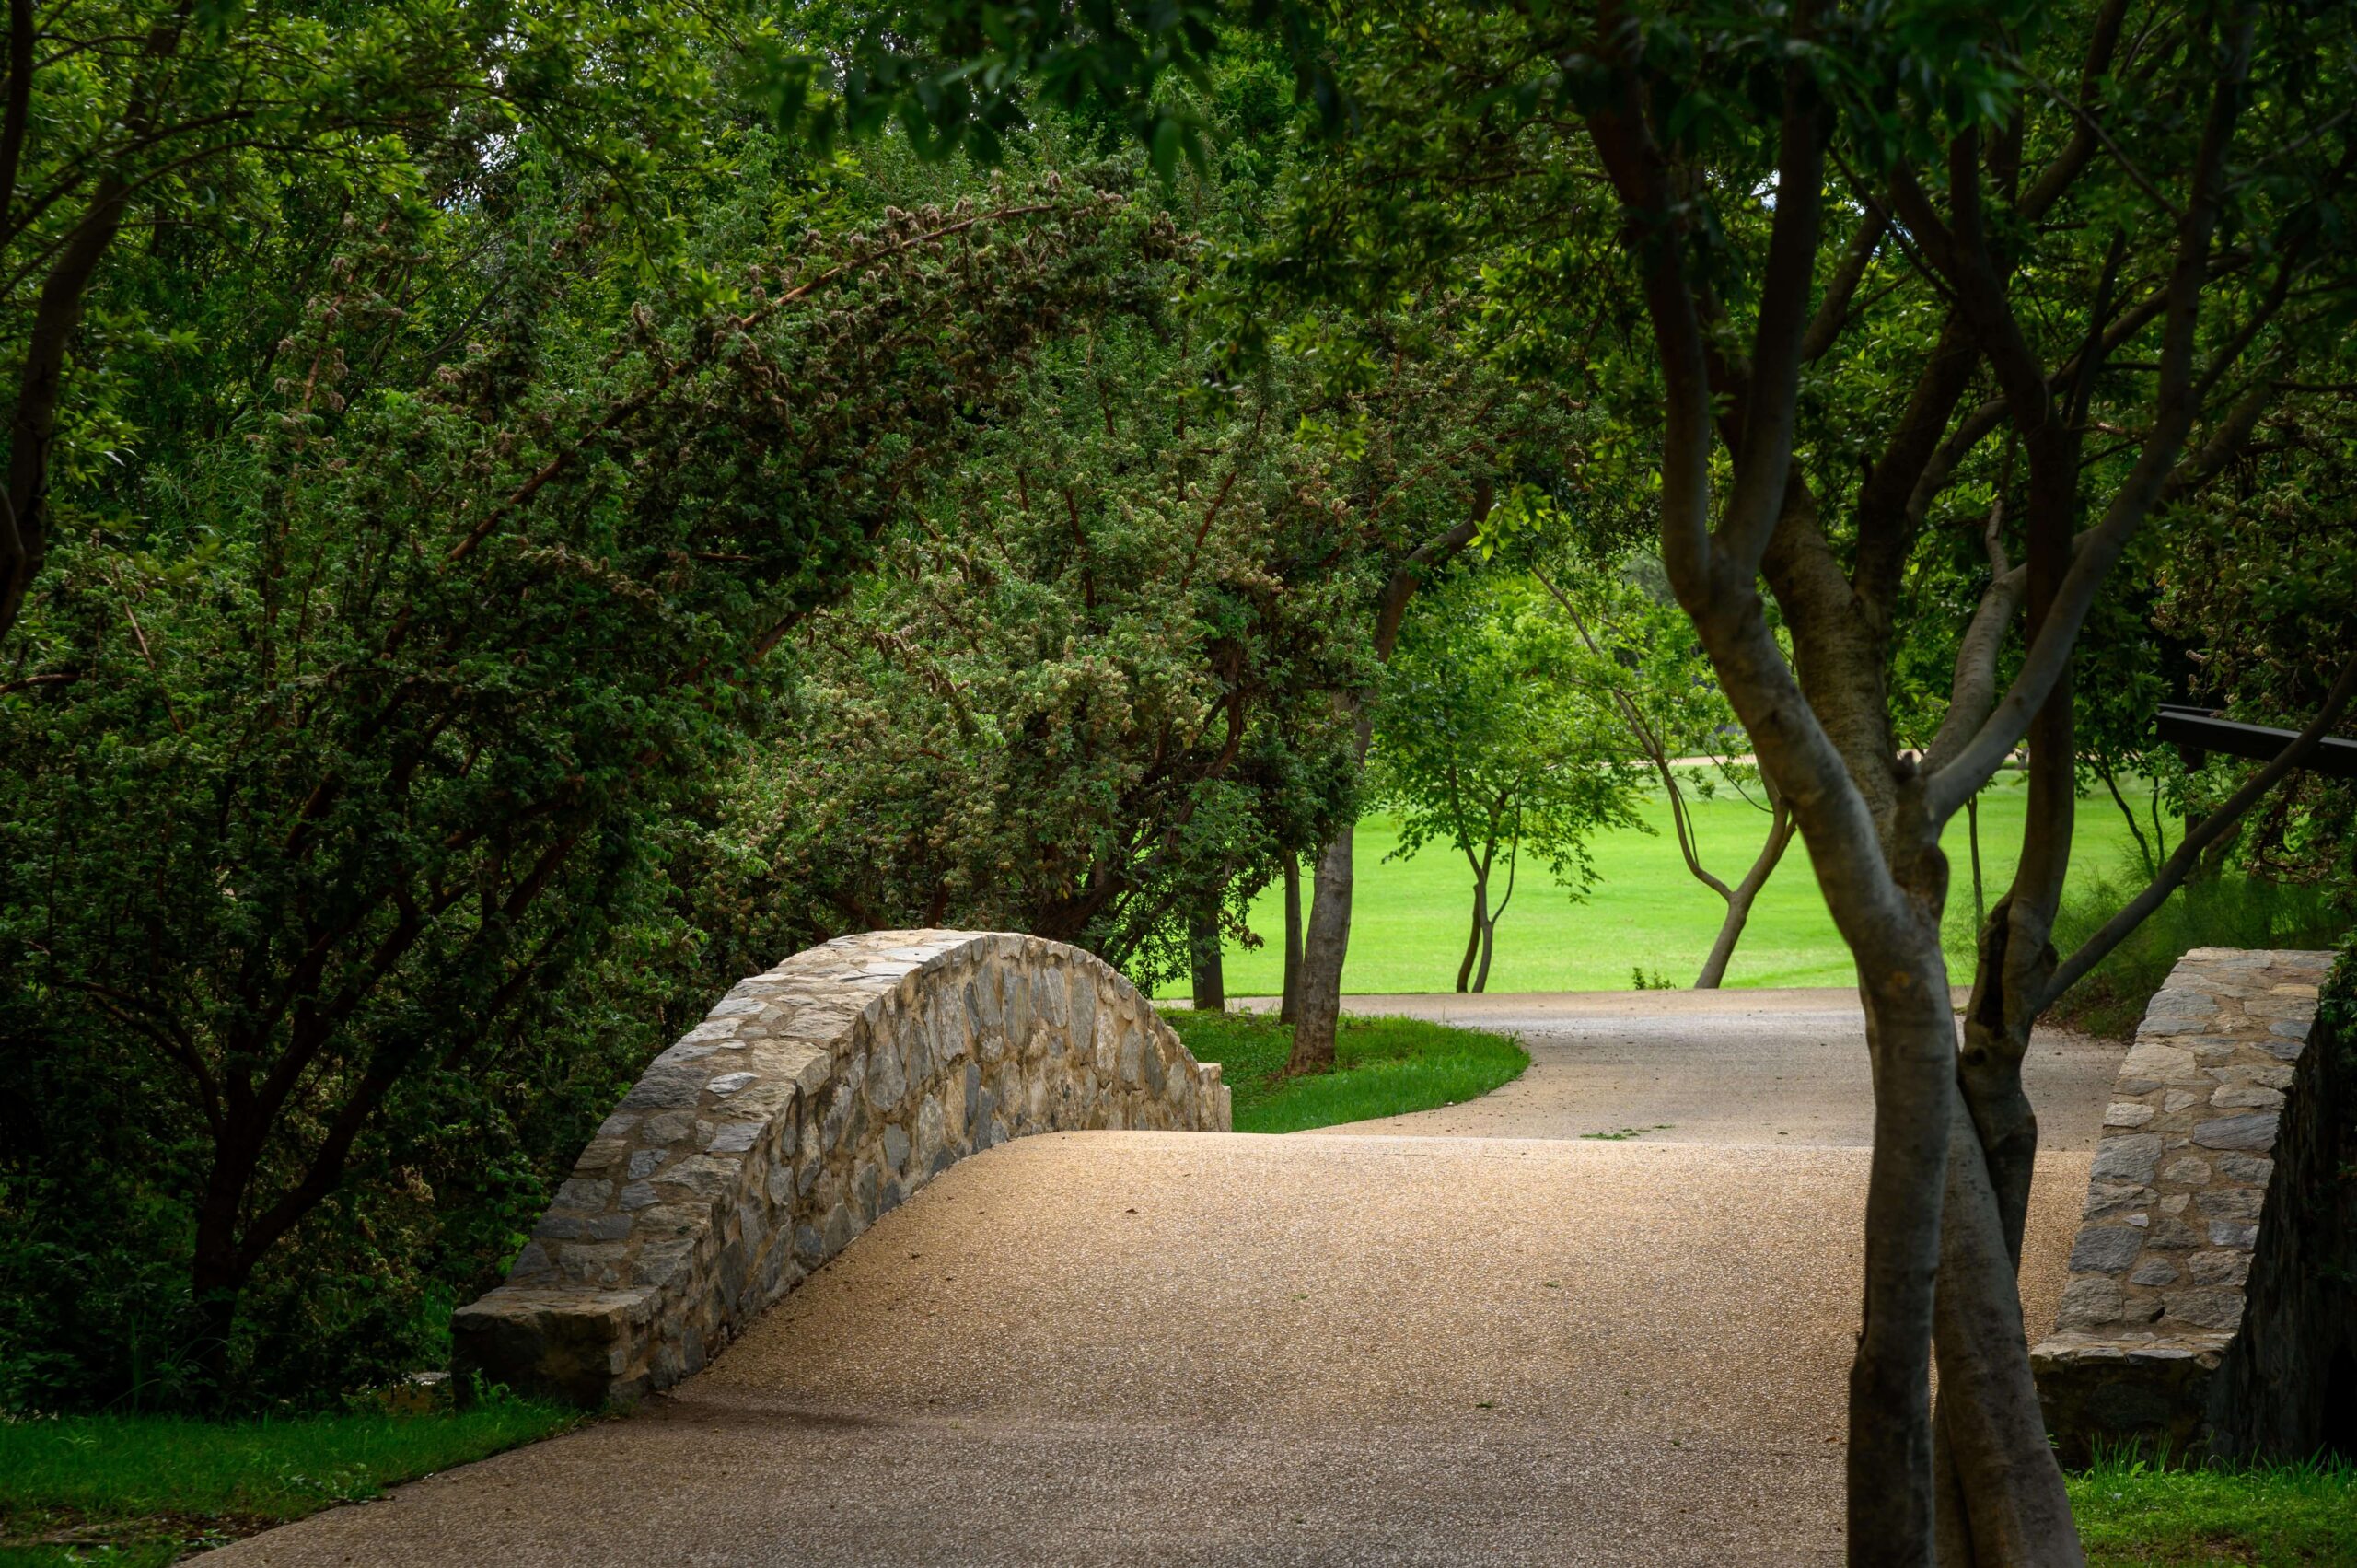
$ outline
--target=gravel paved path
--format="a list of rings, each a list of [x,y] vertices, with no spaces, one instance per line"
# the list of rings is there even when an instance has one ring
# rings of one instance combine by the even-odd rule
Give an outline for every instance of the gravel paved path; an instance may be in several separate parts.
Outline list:
[[[1646,1142],[1841,1147],[1871,1144],[1871,1086],[1856,993],[1849,989],[1792,989],[1526,994],[1363,996],[1347,999],[1352,1013],[1415,1016],[1517,1034],[1534,1063],[1516,1083],[1465,1105],[1352,1126],[1352,1132],[1572,1138],[1640,1131]],[[2124,1045],[2044,1029],[2035,1035],[2025,1074],[2046,1150],[2093,1152]]]
[[[963,1163],[881,1222],[698,1378],[634,1414],[251,1539],[205,1560],[239,1564],[1213,1564],[1829,1563],[1839,1560],[1842,1376],[1853,1323],[1864,1153],[1839,1134],[1864,1126],[1854,1002],[1691,994],[1450,1000],[1460,1019],[1521,1028],[1536,1058],[1523,1082],[1469,1107],[1291,1138],[1087,1132],[1026,1139]],[[2112,1051],[2060,1040],[2032,1087],[2061,1151],[2041,1162],[2025,1274],[2032,1322],[2051,1318],[2102,1101],[2083,1083]],[[1579,1134],[1670,1123],[1619,1142]]]

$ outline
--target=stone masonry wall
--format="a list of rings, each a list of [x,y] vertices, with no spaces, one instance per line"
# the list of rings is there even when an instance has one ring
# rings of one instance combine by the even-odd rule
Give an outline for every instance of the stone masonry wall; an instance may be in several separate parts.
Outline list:
[[[2180,1457],[2247,1451],[2254,1410],[2232,1394],[2252,1356],[2300,1359],[2298,1347],[2252,1343],[2258,1325],[2245,1322],[2257,1284],[2253,1260],[2298,1225],[2315,1172],[2280,1169],[2277,1153],[2286,1120],[2313,1115],[2322,1092],[2303,1063],[2330,953],[2198,948],[2183,957],[2151,1004],[2119,1073],[2092,1168],[2089,1192],[2053,1334],[2031,1353],[2047,1419],[2067,1462],[2084,1463],[2095,1444],[2140,1440]]]
[[[751,1320],[891,1208],[960,1157],[1027,1133],[1066,1129],[1229,1129],[1229,1096],[1215,1064],[1199,1064],[1127,980],[1086,951],[1030,936],[932,930],[876,932],[829,942],[742,982],[652,1065],[589,1142],[502,1286],[454,1315],[454,1370],[591,1406],[662,1388],[698,1370]]]

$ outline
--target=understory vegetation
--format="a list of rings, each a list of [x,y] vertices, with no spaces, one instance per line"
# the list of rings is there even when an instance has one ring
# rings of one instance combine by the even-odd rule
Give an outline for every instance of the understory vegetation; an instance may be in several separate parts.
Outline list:
[[[1337,1029],[1337,1065],[1330,1073],[1288,1075],[1292,1029],[1270,1013],[1201,1013],[1173,1008],[1161,1013],[1199,1061],[1220,1063],[1223,1080],[1232,1090],[1235,1132],[1291,1132],[1428,1109],[1474,1098],[1520,1076],[1530,1059],[1509,1037],[1408,1018],[1345,1016]]]
[[[2328,888],[2235,872],[2190,884],[2180,889],[2055,1005],[2054,1020],[2096,1035],[2128,1040],[2179,957],[2195,947],[2332,949],[2350,930],[2350,912]],[[2067,943],[2083,940],[2121,906],[2132,891],[2116,873],[2094,877],[2065,898],[2057,923],[2058,938]]]

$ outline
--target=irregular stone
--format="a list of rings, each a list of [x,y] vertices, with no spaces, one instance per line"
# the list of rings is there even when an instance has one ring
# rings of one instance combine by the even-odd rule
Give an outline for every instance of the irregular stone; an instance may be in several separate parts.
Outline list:
[[[2239,1289],[2183,1289],[2163,1293],[2163,1300],[2167,1321],[2181,1322],[2200,1329],[2231,1330],[2239,1325],[2244,1312],[2245,1297]]]
[[[2122,1063],[2119,1072],[2123,1079],[2154,1081],[2157,1083],[2186,1083],[2202,1081],[2192,1051],[2172,1045],[2144,1040],[2132,1047]]]
[[[697,1121],[691,1109],[674,1109],[647,1119],[641,1135],[648,1144],[675,1144],[689,1137]]]
[[[2131,1134],[2107,1136],[2099,1146],[2091,1169],[2092,1177],[2097,1181],[2145,1184],[2153,1180],[2163,1144],[2158,1134]]]
[[[2165,1216],[2154,1224],[2147,1234],[2147,1245],[2154,1249],[2189,1249],[2201,1245],[2201,1235],[2183,1220]]]
[[[2161,1286],[2176,1283],[2179,1277],[2178,1271],[2165,1260],[2151,1259],[2138,1265],[2129,1277],[2130,1283],[2146,1286]]]
[[[552,1202],[552,1209],[563,1211],[597,1210],[603,1208],[613,1192],[613,1184],[609,1180],[573,1177],[560,1185]]]
[[[2247,1280],[2251,1258],[2247,1251],[2197,1251],[2187,1258],[2187,1272],[2195,1283],[2209,1285],[2241,1285]]]
[[[741,1153],[750,1150],[759,1139],[765,1124],[756,1121],[724,1123],[716,1127],[706,1148],[713,1153]]]
[[[733,1095],[755,1083],[758,1075],[752,1073],[740,1071],[721,1074],[711,1079],[705,1086],[706,1091],[715,1096],[726,1097]]]
[[[2281,1091],[2255,1084],[2227,1084],[2212,1094],[2209,1103],[2213,1108],[2223,1109],[2245,1108],[2278,1109],[2284,1103],[2284,1096]]]
[[[888,1040],[879,1043],[870,1057],[864,1090],[868,1101],[880,1114],[888,1115],[898,1109],[907,1093],[908,1084],[901,1052],[896,1044]]]
[[[2217,1001],[2206,990],[2197,989],[2189,985],[2181,987],[2173,983],[2154,993],[2147,1006],[2147,1019],[2161,1017],[2180,1017],[2203,1018],[2215,1016],[2219,1010]]]
[[[2211,1166],[2200,1157],[2185,1156],[2173,1160],[2160,1172],[2161,1179],[2168,1182],[2193,1185],[2206,1184],[2211,1178]]]
[[[2208,1241],[2210,1246],[2216,1248],[2231,1248],[2247,1250],[2255,1246],[2258,1226],[2226,1222],[2212,1222],[2208,1227]]]
[[[2219,1175],[2233,1180],[2265,1187],[2271,1178],[2275,1163],[2271,1158],[2244,1154],[2230,1154],[2220,1156],[2216,1164]]]
[[[2090,1226],[2081,1229],[2069,1260],[2073,1272],[2098,1272],[2111,1273],[2127,1268],[2143,1249],[2144,1237],[2134,1229],[2122,1226]]]
[[[702,1086],[688,1077],[674,1074],[658,1078],[651,1075],[641,1079],[625,1097],[623,1106],[644,1109],[691,1107],[697,1103]]]
[[[2262,1189],[2246,1187],[2217,1189],[2200,1195],[2198,1200],[2201,1213],[2209,1219],[2256,1223],[2260,1216],[2265,1196]]]
[[[2153,1188],[2134,1183],[2094,1182],[2091,1186],[2082,1217],[2089,1219],[2116,1215],[2120,1210],[2150,1203],[2155,1195]]]
[[[2194,1130],[2192,1141],[2205,1147],[2224,1150],[2264,1150],[2273,1145],[2281,1117],[2273,1112],[2256,1112],[2248,1114],[2200,1122]]]
[[[2074,1277],[2063,1291],[2056,1321],[2058,1330],[2089,1330],[2118,1322],[2125,1305],[2125,1294],[2119,1283],[2103,1274],[2086,1274]]]

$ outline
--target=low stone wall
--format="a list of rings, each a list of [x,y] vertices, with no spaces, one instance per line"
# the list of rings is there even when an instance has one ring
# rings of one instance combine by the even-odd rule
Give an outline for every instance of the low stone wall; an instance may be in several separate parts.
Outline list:
[[[1025,935],[928,930],[877,932],[829,942],[742,982],[652,1065],[588,1143],[503,1286],[454,1315],[454,1370],[590,1406],[660,1389],[698,1370],[750,1320],[923,1183],[964,1156],[1029,1132],[1073,1129],[1228,1130],[1230,1098],[1216,1064],[1199,1064],[1128,981],[1090,953]]]
[[[2067,1463],[2084,1463],[2094,1446],[2135,1440],[2180,1457],[2313,1452],[2320,1417],[2286,1419],[2285,1411],[2316,1410],[2327,1366],[2357,1330],[2357,1312],[2334,1324],[2332,1304],[2299,1299],[2322,1232],[2332,1228],[2336,1174],[2330,1131],[2342,1094],[2333,1076],[2335,1045],[2310,1041],[2330,953],[2199,948],[2184,956],[2153,1002],[2120,1071],[2092,1168],[2089,1196],[2053,1334],[2032,1351],[2048,1423]]]

